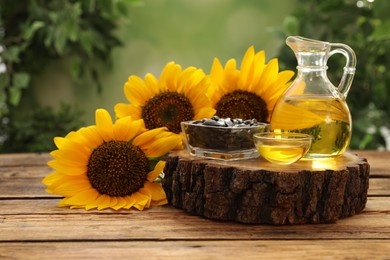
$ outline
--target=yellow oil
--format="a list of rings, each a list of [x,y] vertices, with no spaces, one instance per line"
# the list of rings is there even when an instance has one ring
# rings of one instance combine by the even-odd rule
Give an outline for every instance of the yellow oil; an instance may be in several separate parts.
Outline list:
[[[306,133],[312,135],[312,146],[306,154],[305,158],[325,158],[338,156],[344,152],[349,145],[351,136],[351,119],[349,110],[344,100],[336,98],[323,98],[314,96],[308,97],[289,97],[278,102],[275,107],[271,120],[271,127],[273,131]]]
[[[297,161],[298,160],[304,155],[307,150],[307,148],[303,147],[289,146],[285,146],[265,145],[264,144],[257,147],[257,148],[260,154],[267,160],[273,163],[282,164],[290,164]]]

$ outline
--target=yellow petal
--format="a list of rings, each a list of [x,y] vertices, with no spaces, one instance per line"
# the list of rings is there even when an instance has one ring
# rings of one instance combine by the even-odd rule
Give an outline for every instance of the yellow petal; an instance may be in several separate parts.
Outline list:
[[[147,176],[147,180],[150,182],[153,182],[159,175],[164,170],[166,162],[164,161],[159,161],[154,168],[153,171],[149,172]]]
[[[73,176],[85,174],[87,171],[87,165],[78,166],[76,165],[68,164],[64,164],[63,161],[53,160],[48,162],[48,165],[59,172],[60,172],[67,175],[73,175]]]
[[[255,54],[254,46],[250,46],[252,47],[249,47],[244,56],[241,64],[240,71],[240,77],[238,83],[239,88],[243,90],[247,90],[252,80],[253,76],[253,62]]]
[[[84,139],[88,141],[88,144],[87,144],[91,149],[95,149],[100,146],[103,142],[103,140],[101,136],[99,134],[97,130],[96,126],[88,126],[90,127],[85,127],[80,129],[78,132],[78,133],[84,137]]]
[[[160,77],[161,87],[163,92],[169,91],[172,92],[176,92],[177,90],[177,85],[178,77],[181,71],[181,66],[173,62],[169,62],[165,67],[162,72]]]
[[[116,206],[118,202],[118,201],[117,197],[110,197],[110,206],[108,207],[112,208]]]
[[[42,183],[46,185],[50,185],[56,181],[56,180],[60,179],[63,175],[57,172],[52,172],[52,173],[47,175],[42,181]]]
[[[219,60],[220,59],[214,58],[210,73],[211,80],[214,82],[221,83],[222,83],[223,76],[224,74],[224,70],[222,65]]]
[[[118,210],[124,207],[125,205],[126,207],[127,201],[122,197],[116,197],[117,201],[117,204],[116,205],[111,207],[112,208],[115,210]]]
[[[100,135],[103,139],[103,140],[107,142],[112,140],[113,134],[113,124],[112,119],[110,115],[106,110],[102,109],[97,109],[96,112],[96,124],[97,130]]]
[[[185,141],[184,143],[184,137],[181,133],[181,140],[177,145],[177,146],[172,149],[175,150],[183,150],[185,148],[184,145]]]
[[[117,120],[116,121],[113,127],[113,136],[115,140],[120,141],[129,141],[128,137],[132,129],[129,127],[132,120],[130,116],[126,116],[128,117],[123,117]]]
[[[277,78],[271,86],[266,91],[262,93],[262,97],[264,100],[277,99],[286,91],[290,84],[287,83],[291,78],[294,74],[294,72],[290,71],[283,71],[278,74]],[[259,92],[255,94],[259,95],[260,91]]]
[[[262,93],[268,91],[268,87],[271,86],[276,79],[278,74],[278,63],[277,59],[272,59],[265,67],[261,77],[260,80],[260,86],[258,86],[258,88],[256,92],[257,93],[261,96],[264,94]]]
[[[231,59],[226,63],[224,73],[225,73],[223,81],[221,85],[225,88],[227,93],[229,93],[237,89],[238,72],[236,68],[236,63],[235,59]]]
[[[214,114],[215,116],[216,110],[210,107],[211,108],[208,107],[200,109],[196,115],[194,117],[195,120],[206,118],[211,118]]]
[[[156,205],[159,206],[168,204],[168,200],[167,199],[163,199],[159,201],[152,201],[151,203],[152,205]]]
[[[145,83],[142,79],[137,76],[130,76],[127,82],[125,83],[124,88],[124,92],[126,97],[130,102],[131,103],[138,106],[143,106],[150,98],[154,96],[154,94],[152,90],[146,87]]]
[[[66,207],[70,205],[66,204],[66,200],[69,198],[63,198],[60,202],[59,200],[58,207]]]
[[[127,140],[131,140],[135,137],[144,132],[148,130],[145,127],[144,120],[142,119],[138,119],[140,120],[136,120],[130,123],[129,127],[131,130],[126,138]]]
[[[104,194],[102,195],[101,196],[101,200],[99,201],[100,203],[98,205],[97,209],[100,210],[107,208],[110,206],[110,202],[111,202],[110,196]]]
[[[103,194],[99,194],[97,198],[92,202],[86,205],[85,204],[85,209],[88,210],[95,208],[96,208],[101,205],[105,201],[108,196]]]
[[[98,193],[95,189],[91,188],[80,192],[70,197],[65,200],[65,203],[71,206],[71,205],[80,206],[86,205],[92,202],[97,198],[99,194]]]
[[[136,201],[134,205],[132,206],[134,207],[141,211],[146,207],[146,205],[150,204],[150,200],[151,200],[150,196],[143,194],[139,192],[136,192],[131,195],[135,200]]]
[[[236,71],[236,60],[234,59],[229,59],[226,64],[224,69],[225,71],[225,73],[232,74],[230,73]]]
[[[133,196],[129,195],[130,196],[125,196],[124,198],[126,201],[126,205],[122,208],[129,209],[135,204],[136,200]]]
[[[120,118],[128,116],[132,116],[130,110],[131,112],[131,106],[132,105],[123,103],[119,103],[114,106],[114,108],[115,114],[117,118]]]
[[[60,161],[65,164],[72,166],[73,165],[77,167],[82,167],[87,165],[89,160],[89,156],[78,151],[74,150],[67,150],[63,149],[61,150],[57,150],[52,152],[51,154],[54,154],[56,159]]]
[[[191,88],[195,83],[193,82],[194,78],[195,80],[199,78],[195,77],[197,76],[193,76],[197,70],[195,67],[189,67],[179,73],[177,81],[177,87],[176,92],[181,93],[186,90],[184,89],[187,88]],[[202,70],[200,70],[198,71],[202,72]]]
[[[189,85],[194,86],[200,84],[200,82],[202,82],[206,76],[203,70],[201,69],[197,69],[190,67],[183,71],[183,79],[185,75],[184,74],[191,69],[193,69],[193,72],[188,75],[188,80],[185,82],[188,87]]]
[[[150,89],[152,92],[152,94],[153,96],[159,93],[159,83],[158,81],[153,74],[149,73],[147,73],[144,78],[146,87]]]
[[[273,84],[278,85],[282,85],[286,84],[289,80],[291,80],[295,73],[292,71],[288,70],[284,70],[284,71],[279,72],[276,82]]]
[[[192,85],[188,88],[189,90],[185,89],[186,93],[185,94],[186,97],[190,100],[192,108],[193,108],[195,113],[199,110],[203,108],[211,107],[211,103],[207,93],[210,83],[209,79],[205,77],[198,85]]]
[[[42,183],[48,186],[48,188],[52,190],[66,182],[71,182],[81,180],[86,180],[87,178],[88,177],[84,175],[78,176],[72,176],[63,174],[59,172],[54,172],[46,176],[42,181]]]
[[[211,104],[209,99],[208,99],[206,95],[203,94],[196,97],[196,98],[191,100],[192,104],[192,107],[196,115],[198,113],[200,109],[207,108],[211,108]]]
[[[68,142],[63,143],[68,146],[73,146],[73,149],[78,149],[83,150],[88,156],[95,147],[94,144],[94,142],[90,142],[85,136],[81,134],[80,130],[82,130],[82,128],[75,132],[70,132],[67,136],[66,134],[66,139]]]
[[[72,209],[86,208],[84,207],[86,206],[75,205],[77,206],[73,205],[69,207]]]
[[[147,203],[143,206],[146,208],[149,208],[152,200],[151,199],[151,191],[149,189],[145,189],[144,187],[142,188],[138,191],[139,193],[148,197]]]
[[[64,162],[64,163],[68,163],[68,161],[70,165],[83,166],[88,164],[89,156],[89,155],[84,154],[79,151],[72,149],[73,150],[65,149],[61,149],[63,150],[59,150],[55,151],[55,157],[56,159]]]
[[[66,147],[66,143],[69,141],[65,138],[61,137],[54,137],[54,139],[53,139],[55,144],[59,150],[60,149]]]
[[[87,180],[75,180],[75,181],[63,183],[64,184],[60,185],[54,189],[53,190],[55,194],[61,195],[66,197],[69,196],[73,196],[73,195],[85,190],[91,189],[92,187],[89,181]]]
[[[131,104],[130,104],[128,108],[128,112],[129,114],[132,118],[134,120],[142,119],[142,108],[138,106]]]
[[[262,76],[265,65],[265,52],[263,51],[259,51],[261,52],[256,53],[254,60],[254,66],[252,83],[250,89],[249,87],[249,91],[256,91],[258,87],[261,76]]]
[[[159,201],[165,199],[166,199],[166,195],[160,183],[157,183],[145,182],[144,187],[143,189],[147,190],[151,197],[151,200],[155,201]]]
[[[217,84],[212,82],[208,89],[206,94],[209,98],[210,99],[211,107],[213,107],[214,108],[216,104],[220,99],[223,95],[224,94]]]
[[[199,97],[206,97],[206,93],[210,83],[209,78],[205,76],[202,71],[202,75],[195,76],[199,78],[195,80],[198,82],[189,82],[184,86],[183,91],[185,96],[190,99],[191,103],[194,104]]]
[[[181,141],[181,134],[177,134],[171,133],[171,135],[159,138],[155,140],[147,146],[140,146],[140,147],[144,152],[147,157],[160,157],[166,154],[170,151],[174,149]]]
[[[165,127],[160,127],[162,128],[157,128],[150,130],[147,131],[139,135],[134,139],[133,144],[133,145],[140,146],[144,146],[146,145],[154,139],[156,138],[156,136],[162,132],[169,130]]]

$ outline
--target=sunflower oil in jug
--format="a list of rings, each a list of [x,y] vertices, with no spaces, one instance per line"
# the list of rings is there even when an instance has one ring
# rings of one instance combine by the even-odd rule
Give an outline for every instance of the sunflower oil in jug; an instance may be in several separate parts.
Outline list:
[[[279,99],[274,108],[270,123],[272,131],[279,132],[294,132],[310,134],[312,137],[312,143],[311,147],[304,157],[308,158],[329,158],[338,156],[345,152],[349,145],[352,132],[352,125],[350,112],[346,102],[346,98],[352,82],[355,73],[356,59],[355,55],[352,49],[344,44],[323,42],[296,36],[289,36],[286,41],[287,45],[294,51],[298,62],[297,71],[298,69],[297,77],[286,91]],[[329,57],[338,52],[346,57],[346,65],[339,86],[335,87],[329,80],[327,76],[327,61]]]

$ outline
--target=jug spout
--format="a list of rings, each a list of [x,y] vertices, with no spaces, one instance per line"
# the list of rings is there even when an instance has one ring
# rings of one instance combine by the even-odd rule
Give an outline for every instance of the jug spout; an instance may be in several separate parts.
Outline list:
[[[306,38],[298,36],[291,36],[286,39],[286,44],[293,50],[297,60],[298,64],[297,69],[300,70],[305,69],[326,70],[327,68],[326,64],[327,60],[327,56],[330,50],[330,44],[326,42],[319,41]]]
[[[293,50],[295,54],[302,52],[329,52],[330,48],[330,44],[327,42],[320,41],[306,38],[299,36],[289,36],[286,40],[286,44]]]

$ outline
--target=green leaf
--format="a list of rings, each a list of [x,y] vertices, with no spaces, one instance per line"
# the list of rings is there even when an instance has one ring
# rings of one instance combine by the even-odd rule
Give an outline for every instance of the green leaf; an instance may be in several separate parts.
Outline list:
[[[68,39],[74,42],[78,40],[79,30],[80,17],[82,14],[82,10],[81,3],[75,3],[70,10],[67,10],[67,12],[64,12],[63,20],[61,25],[62,25],[65,34]]]
[[[11,105],[16,106],[19,104],[21,96],[21,90],[17,88],[13,87],[11,87],[9,91],[9,101]]]
[[[120,1],[118,1],[116,5],[118,12],[125,16],[128,15],[128,4],[124,2]]]
[[[67,40],[67,36],[64,32],[61,27],[59,28],[57,28],[54,33],[54,44],[55,50],[56,50],[58,54],[63,55],[65,52],[65,48]]]
[[[15,73],[13,77],[13,86],[20,89],[27,88],[30,80],[30,75],[28,73],[22,72],[18,72],[20,73]]]
[[[12,46],[8,48],[6,48],[3,52],[3,58],[7,61],[13,63],[18,63],[20,61],[19,57],[20,51],[21,53],[21,49],[20,47],[16,45],[17,46]]]
[[[5,73],[0,73],[0,92],[2,92],[1,90],[5,88],[5,87],[9,85],[9,74]]]
[[[30,40],[34,35],[36,31],[44,27],[45,25],[45,23],[41,21],[34,21],[31,25],[31,26],[27,28],[24,32],[23,37],[23,39],[28,40]]]
[[[76,58],[71,60],[71,74],[74,79],[80,78],[83,74],[83,65],[81,60]]]
[[[51,48],[51,46],[53,42],[55,29],[52,26],[47,29],[46,38],[45,36],[44,43],[45,47],[50,48]]]
[[[100,5],[100,7],[104,12],[104,14],[109,16],[113,16],[113,5],[111,0],[100,0],[96,2]]]
[[[83,49],[87,54],[90,57],[94,56],[93,55],[92,51],[93,47],[92,34],[90,31],[82,31],[80,35],[80,43]]]
[[[390,39],[390,20],[387,20],[382,23],[381,23],[377,26],[376,26],[374,31],[371,35],[370,38],[374,40],[379,40]]]

